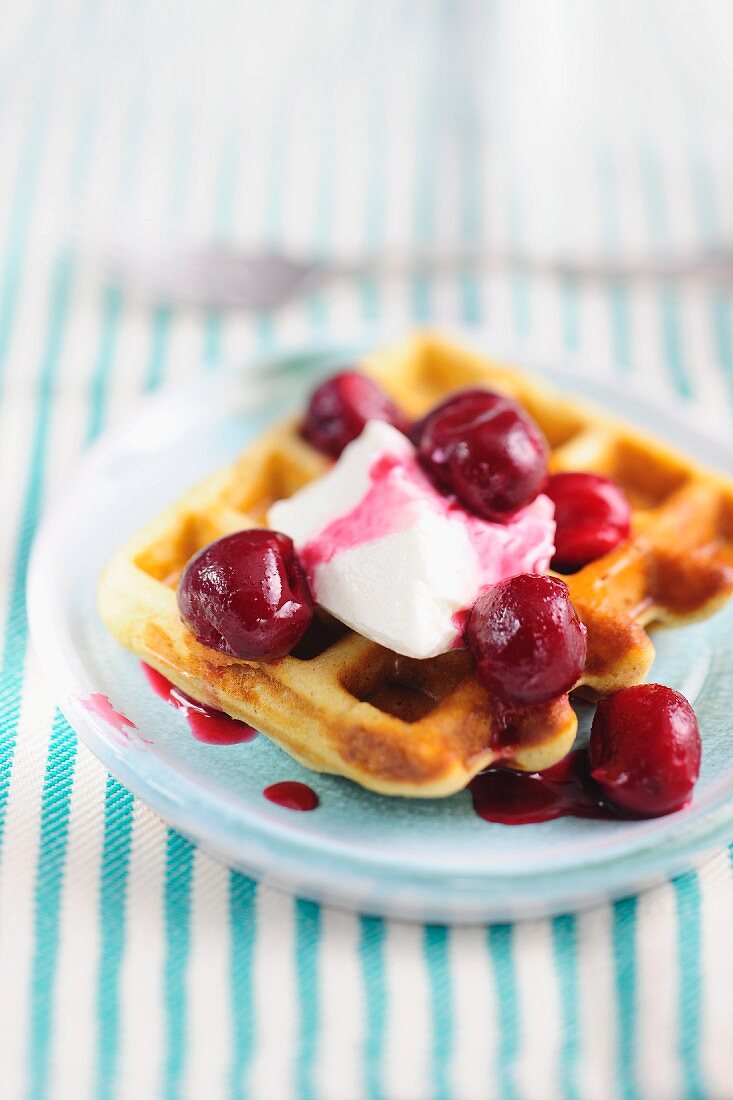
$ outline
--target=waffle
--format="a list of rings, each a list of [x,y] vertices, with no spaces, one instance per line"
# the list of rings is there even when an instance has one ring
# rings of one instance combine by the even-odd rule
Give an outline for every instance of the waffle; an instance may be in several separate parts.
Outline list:
[[[319,611],[312,630],[292,655],[270,664],[235,659],[198,644],[178,614],[175,585],[190,556],[214,539],[244,528],[264,526],[269,506],[324,472],[330,463],[301,438],[296,422],[279,426],[250,446],[233,465],[215,474],[135,535],[117,554],[102,575],[100,613],[115,638],[194,698],[258,727],[308,768],[347,777],[383,794],[442,797],[464,788],[474,775],[496,761],[530,772],[549,766],[565,756],[576,734],[577,720],[567,696],[507,718],[473,675],[471,657],[461,650],[423,661],[401,657],[354,633]],[[647,628],[657,624],[681,624],[713,613],[733,590],[733,483],[588,405],[570,399],[535,378],[424,334],[399,347],[369,356],[362,365],[410,415],[419,416],[455,389],[479,384],[514,396],[536,420],[550,442],[552,471],[584,470],[613,476],[625,490],[633,508],[632,536],[614,551],[564,579],[588,632],[588,657],[578,690],[594,698],[645,679],[655,653]]]

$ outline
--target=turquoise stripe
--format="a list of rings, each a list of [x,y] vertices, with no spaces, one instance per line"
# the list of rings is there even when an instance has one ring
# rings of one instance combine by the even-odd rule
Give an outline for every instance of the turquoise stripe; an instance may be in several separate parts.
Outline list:
[[[170,828],[167,834],[164,902],[166,933],[166,950],[163,973],[164,983],[165,1051],[162,1094],[165,1100],[176,1100],[183,1095],[182,1084],[186,1061],[188,991],[186,976],[190,945],[191,890],[195,850],[193,844]]]
[[[152,309],[151,320],[151,339],[149,355],[144,376],[143,387],[146,393],[159,387],[163,378],[164,367],[168,349],[172,319],[172,312],[169,306],[157,306]]]
[[[414,229],[417,242],[422,245],[429,245],[435,240],[436,200],[436,143],[441,127],[441,108],[440,83],[436,76],[442,69],[438,31],[434,28],[432,48],[427,53],[423,77],[424,85],[419,112],[418,127],[417,158],[414,201],[415,216]],[[430,320],[432,313],[431,279],[418,273],[412,280],[412,314],[415,322],[422,324]],[[433,25],[439,16],[434,13]]]
[[[101,430],[104,418],[111,370],[119,331],[119,323],[123,303],[122,294],[118,288],[110,287],[105,290],[102,309],[101,335],[90,388],[90,416],[87,437],[88,442],[94,441]]]
[[[34,949],[31,967],[30,992],[30,1024],[28,1058],[28,1100],[42,1100],[48,1095],[56,968],[59,950],[60,910],[74,764],[77,743],[74,733],[62,715],[56,711],[52,726],[41,806],[40,851],[37,867],[34,912]]]
[[[317,1094],[314,1078],[314,1069],[318,1046],[321,1014],[318,964],[321,936],[321,915],[319,906],[309,901],[297,900],[295,907],[295,941],[294,945],[299,1019],[297,1046],[295,1060],[295,1076],[293,1094],[304,1100],[315,1100]]]
[[[452,993],[449,952],[450,929],[445,926],[431,925],[424,928],[424,947],[428,974],[431,1020],[430,1069],[431,1073],[431,1096],[436,1100],[451,1100],[450,1071],[454,1032]]]
[[[217,240],[226,240],[234,222],[240,150],[233,128],[225,145],[217,184],[213,226],[213,237]],[[203,356],[205,366],[210,367],[217,363],[221,356],[222,328],[222,316],[220,312],[207,311],[204,320]]]
[[[599,157],[598,170],[601,234],[605,249],[611,253],[618,251],[620,243],[620,231],[616,190],[616,175],[611,157],[605,152]],[[631,366],[630,318],[628,288],[625,282],[619,279],[615,279],[610,282],[609,293],[609,304],[613,353],[616,366],[627,372]]]
[[[637,941],[636,931],[637,923],[637,898],[631,897],[614,904],[613,909],[612,939],[617,1010],[618,1045],[616,1066],[619,1095],[623,1100],[630,1100],[638,1096],[636,1073],[637,971],[636,963]]]
[[[692,387],[684,363],[682,353],[682,337],[678,297],[676,291],[668,288],[660,291],[663,336],[666,360],[674,386],[679,394],[685,397],[692,397]]]
[[[110,1100],[115,1095],[118,1076],[120,1027],[120,971],[126,937],[126,899],[133,816],[133,795],[108,775],[105,792],[104,835],[100,881],[100,952],[97,976],[96,1007],[98,1030],[96,1051],[95,1096],[100,1100]]]
[[[268,184],[263,226],[265,239],[269,245],[274,246],[279,243],[281,233],[282,213],[284,205],[284,188],[286,177],[286,150],[288,146],[288,126],[289,120],[287,104],[283,100],[276,114],[273,124],[270,139],[270,155],[268,169]]]
[[[695,872],[689,872],[673,881],[676,909],[678,937],[679,993],[679,1049],[684,1095],[688,1100],[702,1100],[708,1094],[703,1082],[700,1055],[702,999],[700,890],[699,878]]]
[[[379,917],[360,917],[360,940],[358,949],[364,992],[364,1040],[363,1047],[364,1087],[366,1100],[386,1100],[383,1081],[383,1063],[386,1039],[387,1005],[387,994],[385,944],[387,930],[386,923]]]
[[[573,279],[563,279],[561,293],[564,345],[567,350],[577,350],[580,345],[580,326],[579,289],[577,281]]]
[[[99,909],[100,942],[96,986],[96,1014],[98,1031],[96,1036],[94,1093],[98,1100],[111,1100],[117,1091],[120,1050],[120,980],[126,942],[126,905],[133,824],[134,796],[109,775],[105,789],[103,845],[100,870]],[[103,292],[100,336],[90,389],[90,408],[86,442],[93,442],[102,430],[106,417],[109,391],[124,305],[124,296],[118,287],[107,287]],[[119,197],[131,194],[135,178],[134,167],[140,144],[140,128],[144,117],[138,92],[129,103],[120,158]],[[79,190],[91,167],[93,145],[87,140],[76,163]],[[137,79],[132,85],[141,88],[143,82]]]
[[[414,321],[419,324],[426,324],[431,318],[432,313],[431,306],[431,296],[430,289],[431,281],[428,277],[420,275],[415,275],[412,281],[412,313]]]
[[[610,287],[611,330],[612,334],[613,353],[616,366],[627,372],[631,366],[631,351],[628,295],[626,286],[618,280],[613,280]]]
[[[733,402],[733,330],[731,322],[730,296],[722,291],[714,292],[712,304],[712,321],[718,361],[722,369],[725,382],[729,391],[731,402]]]
[[[240,1100],[247,1095],[246,1074],[250,1065],[255,1042],[255,1008],[253,992],[252,971],[254,953],[257,885],[253,880],[233,871],[230,878],[229,904],[231,936],[231,990],[232,1004],[233,1050],[230,1078],[230,1092],[233,1100]]]
[[[0,845],[3,838],[19,711],[27,648],[27,625],[25,603],[26,574],[31,543],[38,521],[43,498],[55,375],[60,357],[65,334],[73,271],[71,256],[65,251],[56,262],[52,277],[51,300],[46,342],[40,367],[37,398],[37,410],[30,453],[29,470],[14,562],[0,674],[0,707],[3,735],[0,750]]]
[[[37,190],[38,179],[48,121],[50,101],[50,74],[46,73],[33,105],[31,117],[27,128],[12,201],[9,235],[3,250],[4,255],[0,280],[0,384],[3,378],[5,366],[15,326],[20,286],[25,263],[25,246]]]
[[[579,978],[578,963],[577,920],[573,914],[556,917],[552,922],[553,949],[559,988],[561,1045],[559,1051],[559,1087],[563,1100],[574,1100],[578,1096],[577,1067],[581,1046],[580,1040],[581,1028],[578,998],[578,984]]]
[[[516,1061],[520,1045],[520,1031],[519,1008],[514,962],[513,927],[508,924],[491,926],[487,930],[488,949],[492,967],[496,992],[497,1022],[498,1038],[496,1052],[496,1072],[501,1100],[518,1100],[519,1095],[515,1077]]]
[[[320,114],[322,121],[320,146],[318,156],[320,168],[314,215],[315,219],[313,242],[315,252],[323,256],[327,255],[331,248],[333,193],[333,179],[335,172],[335,152],[333,136],[333,104],[332,89],[328,87],[323,89],[323,101]],[[328,312],[324,295],[320,290],[308,295],[308,310],[311,334],[322,336],[327,328]]]
[[[369,122],[368,157],[368,176],[365,195],[364,222],[364,241],[367,251],[375,248],[383,241],[385,221],[385,173],[384,136],[386,121],[386,110],[383,85],[377,81],[371,98]],[[380,287],[377,279],[372,276],[364,276],[360,281],[361,306],[363,319],[367,323],[377,321],[380,314]]]
[[[662,331],[667,364],[671,379],[677,392],[686,398],[693,395],[692,385],[683,360],[678,295],[676,290],[668,285],[661,289],[659,297]],[[648,217],[652,236],[657,245],[664,246],[667,242],[669,231],[664,183],[657,156],[648,144],[641,152],[641,172]]]
[[[454,79],[458,81],[457,114],[457,128],[460,200],[459,216],[462,240],[471,246],[483,239],[482,195],[483,186],[479,151],[483,145],[478,111],[479,93],[472,78],[477,67],[469,62],[464,69],[454,74]],[[481,281],[474,266],[460,274],[462,320],[467,324],[479,324],[483,320]],[[464,10],[450,5],[450,14],[458,16]],[[464,33],[465,28],[458,27],[457,31],[459,35]]]
[[[186,109],[182,108],[177,117],[171,159],[170,187],[168,197],[168,214],[176,225],[182,220],[187,194],[190,165],[187,140],[189,134],[187,126],[188,116]],[[174,316],[172,308],[167,305],[158,305],[153,307],[151,315],[151,346],[144,376],[143,387],[146,393],[158,388],[162,382],[165,362],[167,355]]]
[[[529,277],[526,273],[519,271],[511,277],[511,290],[513,323],[516,334],[523,336],[528,335],[531,329],[531,286]],[[522,234],[522,223],[520,205],[516,182],[509,197],[508,219],[510,231],[510,242],[516,247],[520,245]]]
[[[733,404],[733,334],[731,328],[731,294],[723,289],[711,288],[709,292],[710,316],[718,362],[731,403]],[[714,245],[720,233],[719,218],[708,163],[703,157],[701,150],[697,149],[692,159],[692,183],[698,221],[703,238],[708,245]]]

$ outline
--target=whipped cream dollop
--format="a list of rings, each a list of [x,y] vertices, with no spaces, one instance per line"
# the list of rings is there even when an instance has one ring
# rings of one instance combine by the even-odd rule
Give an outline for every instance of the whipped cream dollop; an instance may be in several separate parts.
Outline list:
[[[331,614],[362,635],[405,656],[427,659],[461,645],[465,616],[484,587],[524,572],[547,572],[554,549],[554,505],[542,494],[505,524],[491,523],[465,511],[452,497],[446,497],[436,489],[420,465],[413,444],[391,424],[370,420],[360,436],[347,446],[334,466],[324,475],[269,509],[268,525],[292,538],[306,571],[314,599]]]

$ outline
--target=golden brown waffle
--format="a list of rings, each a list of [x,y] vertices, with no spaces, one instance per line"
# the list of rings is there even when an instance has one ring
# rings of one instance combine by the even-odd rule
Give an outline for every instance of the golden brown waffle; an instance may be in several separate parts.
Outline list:
[[[210,541],[234,531],[264,524],[269,507],[326,470],[330,462],[304,442],[293,423],[278,427],[246,450],[234,465],[212,476],[136,535],[120,550],[103,574],[100,592],[100,612],[115,638],[195,698],[254,724],[309,768],[343,775],[381,793],[425,797],[446,796],[465,786],[476,773],[498,760],[524,770],[539,770],[563,758],[574,738],[578,722],[566,697],[502,721],[495,704],[473,676],[470,656],[460,650],[424,662],[400,657],[322,616],[296,653],[275,663],[256,663],[233,659],[197,643],[178,615],[175,585],[189,557]],[[733,590],[733,486],[729,481],[591,407],[568,398],[536,379],[431,336],[420,336],[397,348],[371,356],[362,364],[411,415],[419,416],[453,390],[479,384],[507,393],[522,403],[549,438],[552,470],[583,470],[611,475],[621,484],[633,506],[632,534],[627,543],[566,579],[577,611],[588,628],[588,660],[579,687],[596,696],[645,679],[655,652],[645,627],[658,623],[682,623],[713,613]]]

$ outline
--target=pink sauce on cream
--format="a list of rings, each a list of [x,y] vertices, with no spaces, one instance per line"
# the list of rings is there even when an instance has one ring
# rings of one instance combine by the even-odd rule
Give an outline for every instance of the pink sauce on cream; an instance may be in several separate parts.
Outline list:
[[[547,572],[554,549],[554,505],[548,497],[541,494],[530,505],[519,511],[505,524],[492,523],[469,513],[452,497],[443,495],[435,488],[413,453],[407,454],[388,453],[379,457],[369,470],[370,488],[353,509],[329,523],[316,537],[299,547],[299,555],[317,600],[317,566],[330,562],[337,554],[385,537],[410,525],[418,507],[427,507],[435,514],[463,526],[474,551],[481,578],[481,588],[524,572]],[[470,567],[465,561],[455,566]]]

